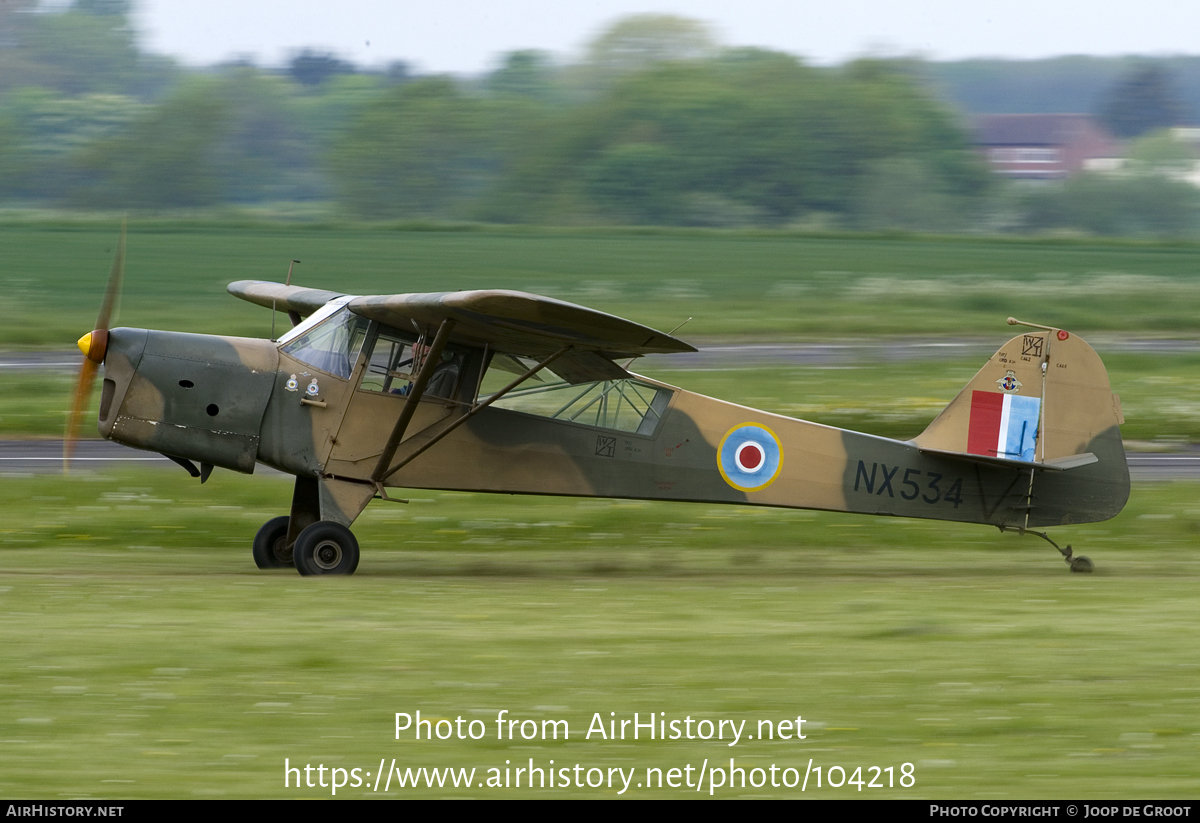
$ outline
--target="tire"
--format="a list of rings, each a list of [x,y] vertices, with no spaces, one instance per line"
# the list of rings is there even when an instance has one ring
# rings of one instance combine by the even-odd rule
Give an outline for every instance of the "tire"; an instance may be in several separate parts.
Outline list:
[[[293,551],[286,543],[288,531],[289,517],[281,516],[272,519],[262,526],[254,538],[252,553],[255,563],[259,569],[267,569],[289,567],[293,566]]]
[[[330,521],[318,521],[303,530],[294,545],[294,561],[297,571],[303,576],[328,575],[349,575],[354,573],[359,562],[359,545],[351,531],[341,524]]]

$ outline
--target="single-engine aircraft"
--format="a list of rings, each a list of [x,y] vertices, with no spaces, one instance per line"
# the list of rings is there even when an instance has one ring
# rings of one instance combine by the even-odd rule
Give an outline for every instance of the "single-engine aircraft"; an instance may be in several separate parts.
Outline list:
[[[215,466],[251,474],[258,462],[296,476],[290,512],[266,522],[253,541],[253,559],[260,568],[292,566],[302,575],[353,574],[359,562],[359,544],[349,528],[371,499],[395,500],[390,489],[408,488],[761,505],[978,523],[1045,538],[1075,571],[1091,571],[1093,563],[1036,529],[1110,519],[1121,511],[1129,494],[1129,476],[1119,427],[1124,417],[1101,360],[1090,346],[1067,330],[1008,320],[1028,328],[1004,344],[922,434],[907,442],[830,427],[714,399],[629,372],[624,362],[646,354],[696,351],[680,339],[628,320],[547,297],[507,289],[364,296],[248,279],[227,286],[232,295],[289,316],[293,325],[278,341],[108,327],[124,267],[124,231],[96,328],[79,340],[85,358],[68,427],[66,458],[99,365],[104,367],[98,430],[110,440],[165,455],[205,482]]]

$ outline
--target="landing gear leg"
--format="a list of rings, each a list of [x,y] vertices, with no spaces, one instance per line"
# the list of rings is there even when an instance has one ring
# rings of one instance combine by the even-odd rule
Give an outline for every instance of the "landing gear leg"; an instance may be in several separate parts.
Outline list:
[[[293,498],[289,519],[287,539],[288,544],[293,546],[304,529],[320,520],[320,502],[318,480],[313,477],[298,476],[295,481]]]
[[[1065,548],[1060,546],[1045,533],[1028,529],[1022,527],[1000,526],[1000,532],[1011,531],[1021,534],[1030,533],[1042,538],[1048,542],[1058,550],[1070,568],[1071,572],[1080,573],[1089,573],[1093,571],[1094,565],[1088,557],[1073,555],[1072,547],[1068,544]]]

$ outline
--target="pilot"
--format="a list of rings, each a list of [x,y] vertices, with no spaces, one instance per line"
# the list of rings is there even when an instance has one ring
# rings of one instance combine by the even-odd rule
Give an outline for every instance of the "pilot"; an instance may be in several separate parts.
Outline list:
[[[448,351],[443,351],[441,357],[442,362],[438,364],[428,384],[425,392],[429,395],[448,398],[452,396],[457,385],[461,366],[461,358]]]

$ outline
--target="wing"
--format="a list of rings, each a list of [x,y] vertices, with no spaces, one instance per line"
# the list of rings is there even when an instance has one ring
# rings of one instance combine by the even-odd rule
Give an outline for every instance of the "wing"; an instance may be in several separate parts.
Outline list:
[[[303,316],[308,316],[332,300],[346,295],[341,293],[324,290],[285,285],[267,281],[242,280],[231,283],[226,288],[230,294],[252,303],[283,312],[293,311]]]
[[[355,313],[392,326],[434,326],[448,318],[456,321],[453,339],[478,345],[488,343],[501,350],[521,355],[547,354],[567,344],[613,357],[631,357],[654,353],[693,352],[695,348],[684,342],[645,326],[602,312],[559,300],[517,291],[483,290],[441,293],[359,297],[348,305]]]
[[[447,318],[456,321],[450,341],[475,346],[489,345],[492,349],[515,355],[542,357],[569,345],[572,349],[555,361],[554,371],[571,383],[628,377],[628,372],[612,361],[655,353],[695,352],[695,347],[669,335],[616,316],[552,298],[510,290],[477,290],[453,292],[368,296],[356,297],[347,305],[354,313],[393,327],[417,330],[436,327]],[[338,293],[257,281],[239,281],[228,286],[229,293],[262,306],[310,314],[326,302],[344,295]]]

